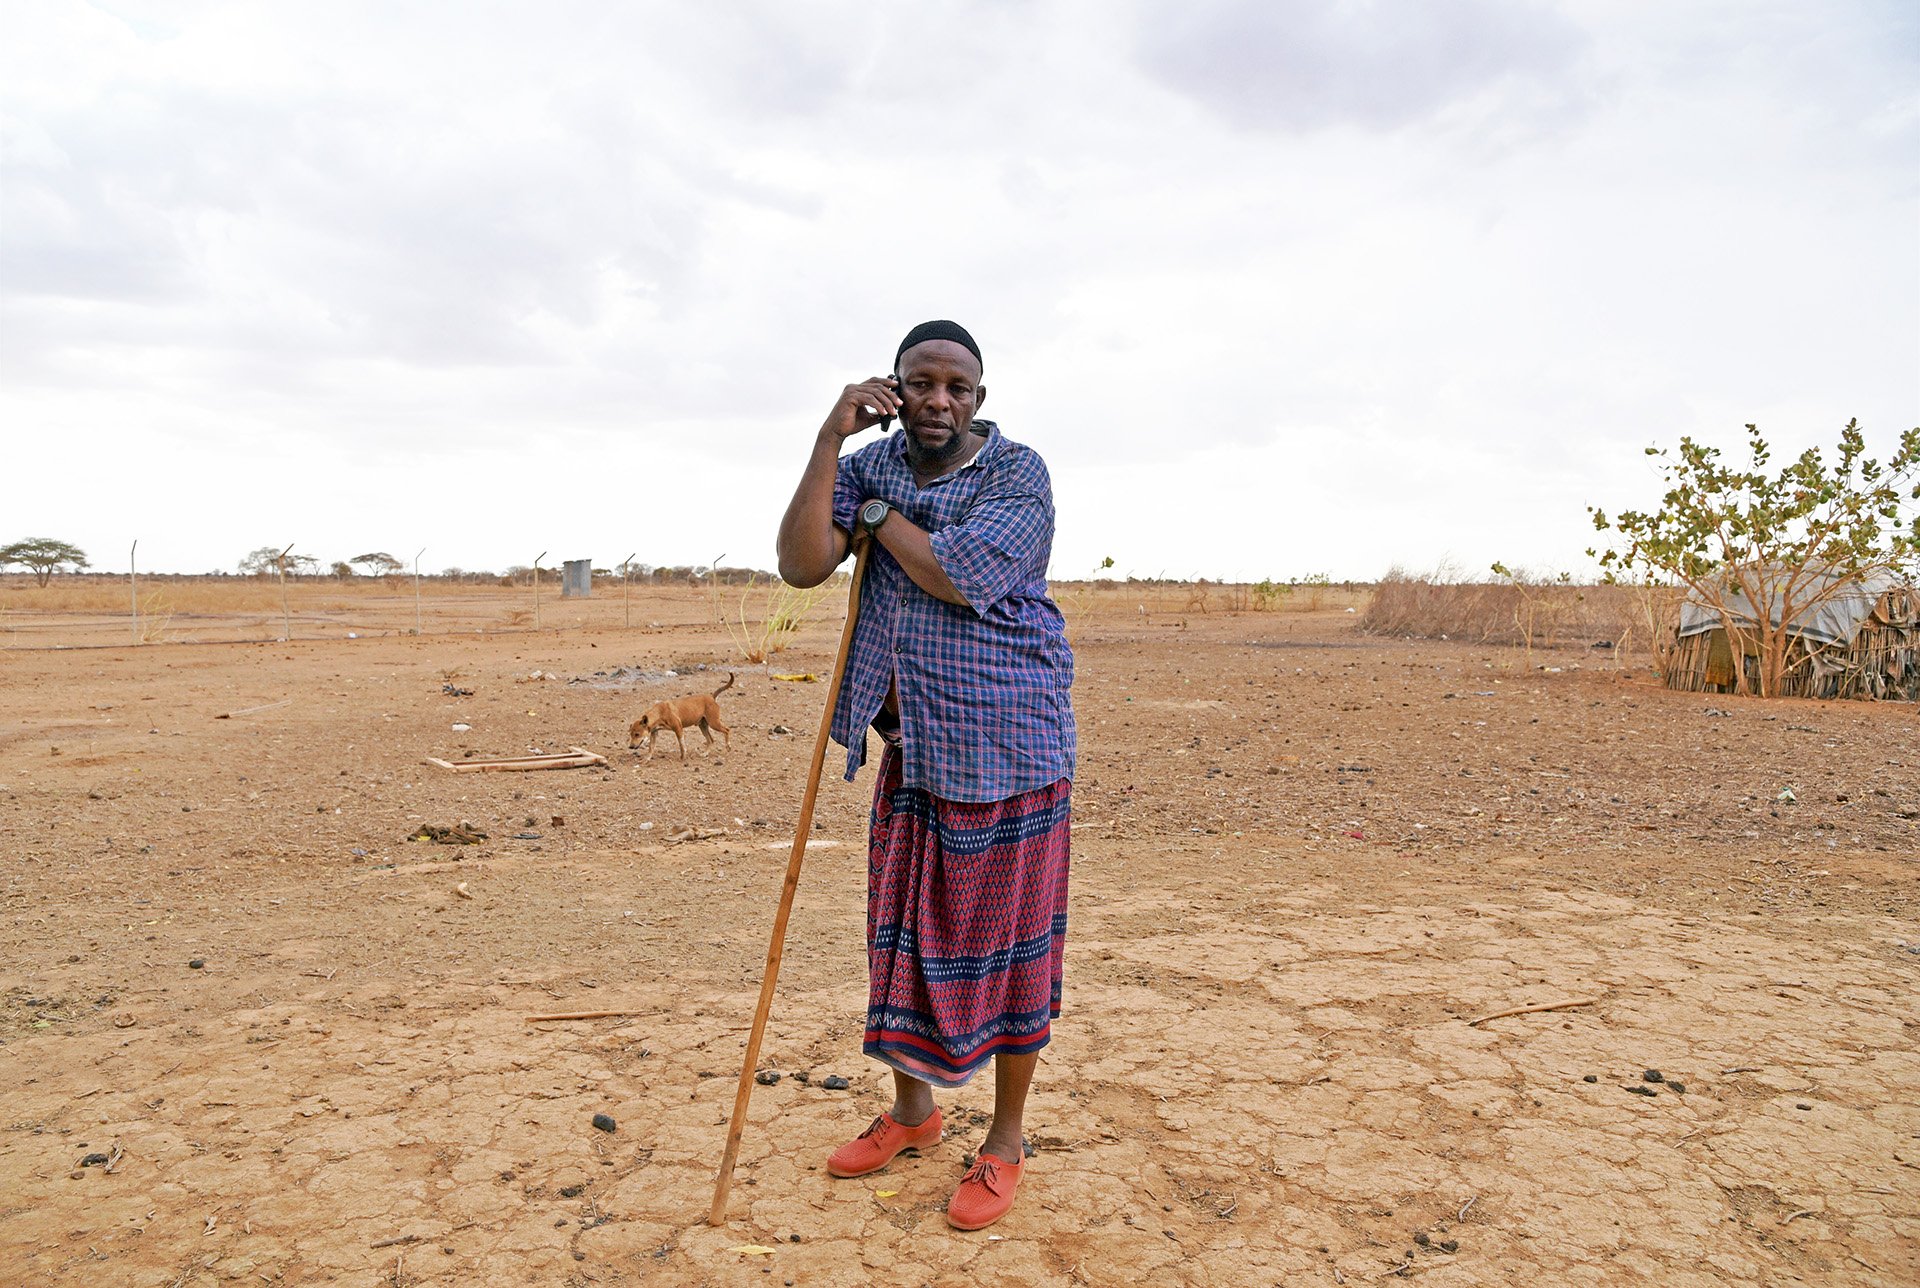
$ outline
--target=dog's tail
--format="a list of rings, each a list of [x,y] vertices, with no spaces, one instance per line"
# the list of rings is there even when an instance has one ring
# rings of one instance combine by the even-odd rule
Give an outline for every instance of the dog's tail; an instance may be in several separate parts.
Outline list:
[[[734,673],[728,671],[728,678],[726,682],[713,692],[713,696],[717,698],[719,694],[734,686]]]

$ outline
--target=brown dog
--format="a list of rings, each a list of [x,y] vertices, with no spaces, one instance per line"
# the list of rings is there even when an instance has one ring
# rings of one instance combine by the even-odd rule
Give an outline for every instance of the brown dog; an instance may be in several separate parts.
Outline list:
[[[638,748],[644,734],[649,755],[658,732],[663,728],[674,732],[679,743],[681,760],[686,761],[682,730],[696,725],[705,736],[709,749],[713,741],[712,730],[718,730],[726,739],[726,746],[730,751],[730,730],[721,722],[717,696],[734,685],[734,674],[729,671],[727,682],[714,691],[712,696],[694,695],[657,702],[630,726],[630,748]]]

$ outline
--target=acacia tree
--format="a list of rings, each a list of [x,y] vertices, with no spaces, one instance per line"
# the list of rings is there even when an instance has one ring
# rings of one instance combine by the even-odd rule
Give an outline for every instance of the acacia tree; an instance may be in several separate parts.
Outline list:
[[[1772,452],[1754,424],[1746,425],[1748,460],[1743,468],[1722,463],[1720,450],[1683,437],[1675,451],[1649,446],[1667,490],[1657,511],[1625,511],[1614,517],[1589,506],[1596,530],[1617,532],[1623,544],[1594,554],[1609,580],[1653,573],[1683,584],[1719,617],[1735,653],[1735,691],[1748,689],[1743,656],[1757,656],[1759,697],[1777,695],[1789,669],[1788,645],[1796,623],[1864,578],[1886,572],[1912,574],[1920,557],[1920,516],[1912,503],[1920,499],[1920,427],[1907,430],[1885,464],[1868,457],[1857,420],[1850,420],[1840,433],[1836,459],[1829,465],[1818,447],[1808,449],[1776,473],[1767,473]]]
[[[45,588],[54,573],[68,565],[75,573],[90,566],[87,556],[77,547],[67,542],[49,538],[38,537],[19,540],[0,548],[0,567],[13,563],[24,565],[32,571],[40,587]]]
[[[368,575],[377,577],[396,573],[404,567],[403,563],[389,553],[377,551],[355,555],[347,562],[365,566]]]
[[[243,574],[258,576],[266,576],[275,572],[279,567],[281,552],[280,547],[264,546],[255,549],[247,554],[238,564],[239,571]]]
[[[286,576],[312,575],[318,571],[318,561],[314,556],[296,553],[283,553],[281,549],[269,545],[254,549],[239,562],[240,573],[263,577],[275,574]]]

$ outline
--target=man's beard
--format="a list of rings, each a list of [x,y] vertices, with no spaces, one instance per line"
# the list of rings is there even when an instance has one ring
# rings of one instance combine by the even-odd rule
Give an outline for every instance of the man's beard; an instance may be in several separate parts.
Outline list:
[[[944,445],[937,447],[927,447],[909,430],[906,436],[906,455],[910,466],[921,473],[934,472],[949,464],[961,455],[967,446],[966,437],[967,429],[960,429]]]

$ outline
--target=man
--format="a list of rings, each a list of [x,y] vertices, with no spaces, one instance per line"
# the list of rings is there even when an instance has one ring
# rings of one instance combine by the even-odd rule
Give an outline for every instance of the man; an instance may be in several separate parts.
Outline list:
[[[1061,616],[1044,583],[1055,522],[1050,480],[1040,456],[976,417],[985,396],[980,348],[961,326],[940,320],[913,328],[897,349],[893,375],[846,386],[827,416],[778,535],[779,571],[795,587],[819,585],[842,563],[858,530],[874,541],[856,630],[836,700],[831,736],[848,749],[847,780],[865,761],[869,726],[884,742],[871,819],[867,928],[871,995],[863,1050],[893,1069],[894,1104],[827,1162],[833,1176],[861,1176],[941,1139],[941,1119],[932,1088],[962,1086],[991,1058],[995,1074],[994,1121],[947,1208],[950,1222],[961,1230],[985,1227],[1009,1211],[1024,1168],[1022,1114],[1037,1059],[1060,1009],[1075,730],[1070,700],[1073,663]],[[897,416],[902,427],[841,460],[842,443]]]

